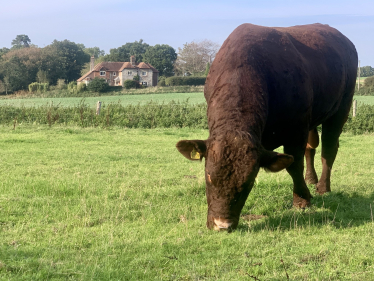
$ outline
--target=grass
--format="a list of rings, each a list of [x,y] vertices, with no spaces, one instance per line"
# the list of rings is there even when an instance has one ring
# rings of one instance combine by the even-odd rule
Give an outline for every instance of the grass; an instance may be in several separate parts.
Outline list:
[[[0,99],[0,105],[10,105],[19,107],[23,106],[28,107],[35,107],[50,104],[73,107],[78,105],[83,99],[85,104],[95,107],[98,101],[102,101],[103,104],[116,103],[120,102],[122,105],[137,104],[144,104],[151,101],[162,103],[163,102],[167,103],[173,100],[176,101],[183,101],[189,99],[190,104],[195,104],[205,102],[205,99],[203,93],[181,93],[159,94],[135,95],[104,96],[96,97],[88,97],[84,98],[78,97],[56,98],[36,98],[24,99],[26,98],[18,99]]]
[[[194,104],[205,103],[205,99],[203,93],[171,93],[167,94],[129,95],[110,96],[90,97],[83,98],[79,97],[55,98],[34,98],[24,99],[26,98],[18,99],[0,99],[0,105],[8,105],[20,107],[22,106],[29,107],[34,107],[53,104],[56,105],[73,107],[78,105],[83,99],[85,104],[89,105],[92,107],[96,107],[97,101],[101,101],[105,104],[116,103],[120,102],[122,105],[135,104],[144,104],[150,101],[159,102],[159,103],[163,102],[167,103],[173,100],[176,101],[183,101],[189,98],[189,103]],[[353,97],[361,103],[370,104],[370,105],[374,104],[374,96],[355,96]]]
[[[354,96],[354,100],[357,100],[358,101],[358,105],[363,104],[374,105],[374,96]]]
[[[290,280],[374,280],[374,223],[373,218],[374,200],[373,135],[343,135],[332,178],[332,193],[322,196],[314,195],[312,207],[304,211],[292,209],[292,184],[287,172],[272,174],[261,172],[244,208],[242,215],[257,215],[257,220],[241,220],[237,231],[230,234],[206,230],[206,203],[204,183],[203,163],[190,162],[177,153],[175,143],[181,139],[205,139],[208,135],[207,130],[175,129],[120,129],[104,130],[91,128],[27,126],[20,125],[14,130],[10,127],[0,127],[0,144],[2,151],[0,155],[0,280],[286,280],[288,275]],[[316,160],[317,170],[320,173],[320,161]]]

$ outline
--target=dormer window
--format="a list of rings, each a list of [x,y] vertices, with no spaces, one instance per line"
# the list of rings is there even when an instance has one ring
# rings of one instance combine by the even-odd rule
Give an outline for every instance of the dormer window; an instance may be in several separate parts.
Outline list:
[[[104,71],[100,71],[100,76],[105,76],[106,74],[106,72]]]

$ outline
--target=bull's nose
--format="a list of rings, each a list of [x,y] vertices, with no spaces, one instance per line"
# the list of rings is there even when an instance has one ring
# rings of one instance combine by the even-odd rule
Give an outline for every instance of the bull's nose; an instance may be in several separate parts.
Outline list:
[[[216,231],[223,230],[229,230],[233,223],[232,221],[226,219],[218,218],[219,219],[214,219],[214,230],[218,230]]]

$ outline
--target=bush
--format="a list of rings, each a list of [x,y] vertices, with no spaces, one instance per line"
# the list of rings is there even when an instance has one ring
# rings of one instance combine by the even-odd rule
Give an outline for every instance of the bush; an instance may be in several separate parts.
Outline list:
[[[70,81],[67,87],[69,91],[73,91],[77,89],[77,82],[76,81],[72,81],[71,83]]]
[[[109,89],[109,85],[108,84],[105,80],[106,79],[96,77],[88,84],[87,88],[88,90],[93,92],[97,92],[102,93],[100,92],[105,92]]]
[[[80,93],[86,91],[87,87],[85,83],[81,83],[77,85],[77,92]]]
[[[166,77],[164,76],[160,76],[158,79],[158,84],[156,85],[161,86],[166,86],[165,81]]]
[[[36,82],[32,83],[28,86],[29,90],[29,92],[45,92],[49,90],[49,84],[47,83],[41,83]]]
[[[138,83],[137,81],[133,80],[125,80],[123,84],[124,88],[126,89],[137,88],[139,84]]]
[[[58,79],[57,81],[56,88],[62,90],[60,89],[64,89],[68,88],[66,86],[65,80],[63,79]]]
[[[190,76],[186,77],[174,76],[173,77],[169,77],[165,79],[165,82],[166,86],[170,86],[189,85],[189,86],[204,85],[205,83],[206,77],[196,77]]]
[[[374,105],[371,105],[363,104],[359,106],[358,107],[356,117],[352,117],[352,109],[350,114],[346,123],[343,128],[343,131],[348,132],[350,132],[354,134],[360,134],[368,132],[374,132]]]
[[[360,90],[355,92],[355,95],[366,96],[373,96],[374,94],[374,76],[370,77],[369,77],[364,80],[364,84],[363,87],[360,88]]]

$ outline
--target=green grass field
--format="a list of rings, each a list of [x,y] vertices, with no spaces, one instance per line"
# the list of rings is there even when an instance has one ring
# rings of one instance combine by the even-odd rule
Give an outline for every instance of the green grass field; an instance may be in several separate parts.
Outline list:
[[[119,102],[123,105],[134,104],[143,104],[152,101],[161,103],[163,102],[167,103],[173,100],[176,101],[183,101],[189,99],[190,104],[205,102],[205,99],[203,93],[173,93],[169,94],[128,95],[110,96],[91,97],[87,97],[83,99],[78,97],[54,98],[50,98],[10,99],[0,99],[0,105],[8,105],[19,106],[32,107],[44,105],[53,103],[55,105],[59,104],[62,106],[76,106],[83,100],[87,104],[91,105],[92,107],[96,107],[97,102],[101,100],[104,104],[115,103]]]
[[[363,104],[374,105],[374,96],[354,96],[354,100],[357,100],[358,101],[358,105]]]
[[[292,208],[292,181],[286,172],[271,174],[261,171],[244,208],[238,229],[232,233],[208,231],[205,226],[207,209],[204,184],[204,163],[188,161],[176,151],[175,144],[179,139],[205,139],[209,133],[204,130],[178,129],[119,129],[105,130],[89,128],[20,126],[14,130],[10,127],[0,127],[0,280],[288,280],[314,280],[374,280],[374,192],[374,160],[373,135],[342,135],[340,149],[332,175],[332,193],[321,196],[314,194],[313,206],[303,211]],[[320,172],[320,160],[316,160],[317,171]]]
[[[82,100],[93,107],[96,107],[97,101],[101,101],[105,104],[120,102],[122,105],[135,104],[144,104],[150,101],[153,101],[161,103],[163,102],[167,103],[173,100],[176,101],[182,101],[189,99],[189,104],[205,103],[204,93],[171,93],[169,94],[127,95],[92,97],[87,97],[83,99],[78,97],[54,98],[32,98],[28,99],[24,98],[20,99],[0,99],[0,105],[7,105],[31,107],[35,107],[50,104],[65,106],[77,106]],[[374,96],[355,96],[354,99],[356,99],[361,103],[373,105],[374,103]]]

